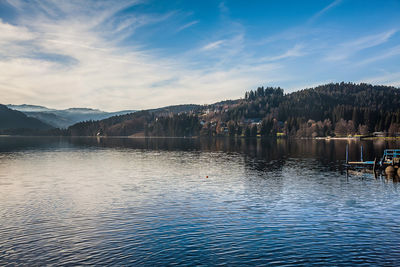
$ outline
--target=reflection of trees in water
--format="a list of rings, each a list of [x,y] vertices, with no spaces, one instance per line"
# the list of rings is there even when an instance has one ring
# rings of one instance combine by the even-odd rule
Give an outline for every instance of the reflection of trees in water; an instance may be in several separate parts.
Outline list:
[[[129,149],[152,150],[161,150],[172,151],[179,150],[183,151],[196,150],[200,148],[196,139],[188,138],[133,138],[115,137],[117,138],[109,137],[101,137],[93,138],[89,137],[87,138],[71,138],[70,142],[78,146],[84,146],[105,147],[112,148]]]
[[[249,167],[264,170],[280,168],[288,158],[312,158],[317,160],[321,164],[325,166],[334,168],[342,163],[345,159],[346,144],[349,144],[349,158],[352,160],[360,160],[360,147],[363,146],[364,150],[364,160],[373,160],[375,157],[380,158],[385,148],[399,148],[399,142],[393,141],[382,141],[378,140],[372,141],[324,140],[273,139],[262,139],[252,138],[248,139],[234,138],[124,138],[106,138],[102,137],[96,138],[79,138],[62,139],[68,143],[80,147],[104,147],[129,149],[159,150],[176,151],[215,151],[231,153],[238,153],[243,155],[246,163]],[[46,144],[47,140],[35,139],[26,142],[21,145],[39,146]],[[55,139],[60,143],[59,139]]]
[[[349,144],[349,159],[354,160],[360,160],[360,147],[363,146],[364,150],[364,160],[370,160],[381,157],[385,148],[400,148],[400,142],[394,140],[390,141],[380,140],[353,141],[343,140],[306,140],[284,139],[262,139],[252,138],[248,139],[236,138],[134,138],[74,137],[70,138],[62,137],[0,137],[0,151],[5,152],[32,149],[38,149],[74,147],[82,148],[102,147],[126,149],[160,150],[175,151],[207,151],[211,152],[216,151],[230,153],[235,153],[243,155],[244,161],[249,168],[264,171],[281,168],[288,158],[297,158],[299,159],[310,158],[316,159],[318,163],[326,167],[335,168],[344,162],[346,149],[346,145]]]
[[[349,160],[356,161],[360,160],[361,155],[360,150],[361,152],[361,146],[363,146],[363,160],[374,160],[374,158],[380,159],[382,156],[385,149],[396,149],[400,148],[400,142],[395,140],[365,140],[361,141],[352,141],[348,142],[349,146]],[[344,155],[340,158],[345,159],[345,151],[347,142],[345,141],[341,143],[340,151],[341,155]]]
[[[68,147],[68,143],[63,142],[63,137],[21,137],[9,136],[0,137],[0,152],[11,152],[25,150],[44,150],[53,147],[60,147],[64,145]]]

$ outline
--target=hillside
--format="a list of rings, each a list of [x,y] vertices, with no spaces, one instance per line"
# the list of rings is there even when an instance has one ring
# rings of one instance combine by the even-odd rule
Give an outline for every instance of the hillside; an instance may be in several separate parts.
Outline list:
[[[9,131],[13,132],[18,129],[20,130],[24,129],[25,130],[47,130],[52,128],[51,126],[37,119],[28,117],[24,113],[14,110],[10,109],[4,105],[0,105],[0,129],[2,133],[6,133]]]
[[[114,116],[126,114],[135,112],[135,110],[127,110],[115,112],[107,112],[96,109],[84,108],[71,108],[62,110],[52,109],[47,108],[42,106],[29,105],[23,104],[25,105],[8,105],[9,108],[20,111],[29,117],[32,117],[40,120],[54,127],[63,129],[67,128],[72,125],[82,121],[99,120],[105,119]]]
[[[266,136],[276,136],[277,132],[282,135],[302,137],[333,136],[344,136],[358,134],[366,134],[378,131],[388,132],[394,134],[400,131],[400,92],[398,88],[386,86],[376,86],[368,84],[340,83],[333,83],[286,94],[282,88],[260,87],[253,91],[246,92],[243,99],[224,101],[209,105],[186,105],[139,112],[122,116],[111,117],[105,120],[80,123],[68,128],[68,135],[120,135],[125,136],[141,134],[151,136],[196,136],[200,135],[213,136],[223,135]]]
[[[246,92],[244,100],[237,105],[226,108],[226,113],[222,115],[221,121],[233,124],[231,128],[233,134],[240,132],[240,123],[249,119],[260,122],[257,129],[260,134],[271,135],[281,132],[286,135],[294,135],[300,137],[333,136],[341,136],[372,133],[378,131],[388,132],[392,134],[400,132],[400,92],[398,88],[387,86],[374,86],[369,84],[335,83],[302,90],[284,95],[280,88],[259,88],[254,91]]]
[[[128,114],[115,116],[99,121],[88,121],[75,124],[67,129],[67,134],[75,136],[93,136],[97,135],[116,136],[127,136],[137,134],[143,135],[148,134],[149,127],[152,123],[157,122],[159,119],[177,116],[177,114],[190,114],[201,109],[202,106],[189,104],[187,105],[175,105],[156,109],[146,110]]]

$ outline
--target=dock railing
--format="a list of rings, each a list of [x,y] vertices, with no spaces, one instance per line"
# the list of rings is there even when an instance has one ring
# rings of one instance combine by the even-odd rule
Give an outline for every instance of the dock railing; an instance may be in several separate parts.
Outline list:
[[[400,149],[388,149],[384,150],[384,156],[392,158],[400,158]]]

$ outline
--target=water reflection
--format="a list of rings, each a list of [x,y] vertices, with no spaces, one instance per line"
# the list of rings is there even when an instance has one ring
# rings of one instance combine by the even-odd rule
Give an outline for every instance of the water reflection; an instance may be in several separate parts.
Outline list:
[[[1,137],[0,142],[0,265],[178,265],[265,265],[284,264],[352,265],[356,264],[377,265],[395,265],[400,257],[398,246],[400,239],[398,228],[400,202],[398,184],[376,180],[363,173],[354,174],[349,180],[338,171],[345,157],[346,141],[303,140],[217,139],[53,138],[19,138]],[[383,149],[398,147],[395,142],[363,142],[350,142],[350,157],[358,160],[360,144],[364,146],[364,160],[382,155]]]
[[[400,142],[395,140],[389,141],[378,140],[374,141],[321,140],[298,140],[276,139],[249,139],[215,138],[210,139],[206,138],[197,139],[193,138],[132,138],[76,137],[72,138],[58,137],[0,137],[0,152],[8,152],[32,150],[42,150],[58,148],[61,149],[92,149],[107,148],[126,149],[149,150],[172,151],[207,151],[205,152],[218,151],[228,153],[238,153],[244,156],[247,163],[253,168],[266,171],[284,164],[288,158],[310,158],[318,160],[320,163],[332,170],[337,169],[345,159],[345,153],[346,145],[349,144],[349,159],[354,160],[360,160],[360,149],[362,145],[364,149],[364,160],[372,160],[375,158],[380,158],[384,149],[391,148],[400,148]]]

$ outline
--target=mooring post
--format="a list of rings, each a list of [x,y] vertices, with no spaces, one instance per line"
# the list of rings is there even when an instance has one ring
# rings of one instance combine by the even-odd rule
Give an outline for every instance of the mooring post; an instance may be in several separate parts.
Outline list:
[[[346,164],[348,164],[349,151],[348,150],[348,144],[346,144]]]
[[[361,162],[363,162],[363,145],[361,145]]]

